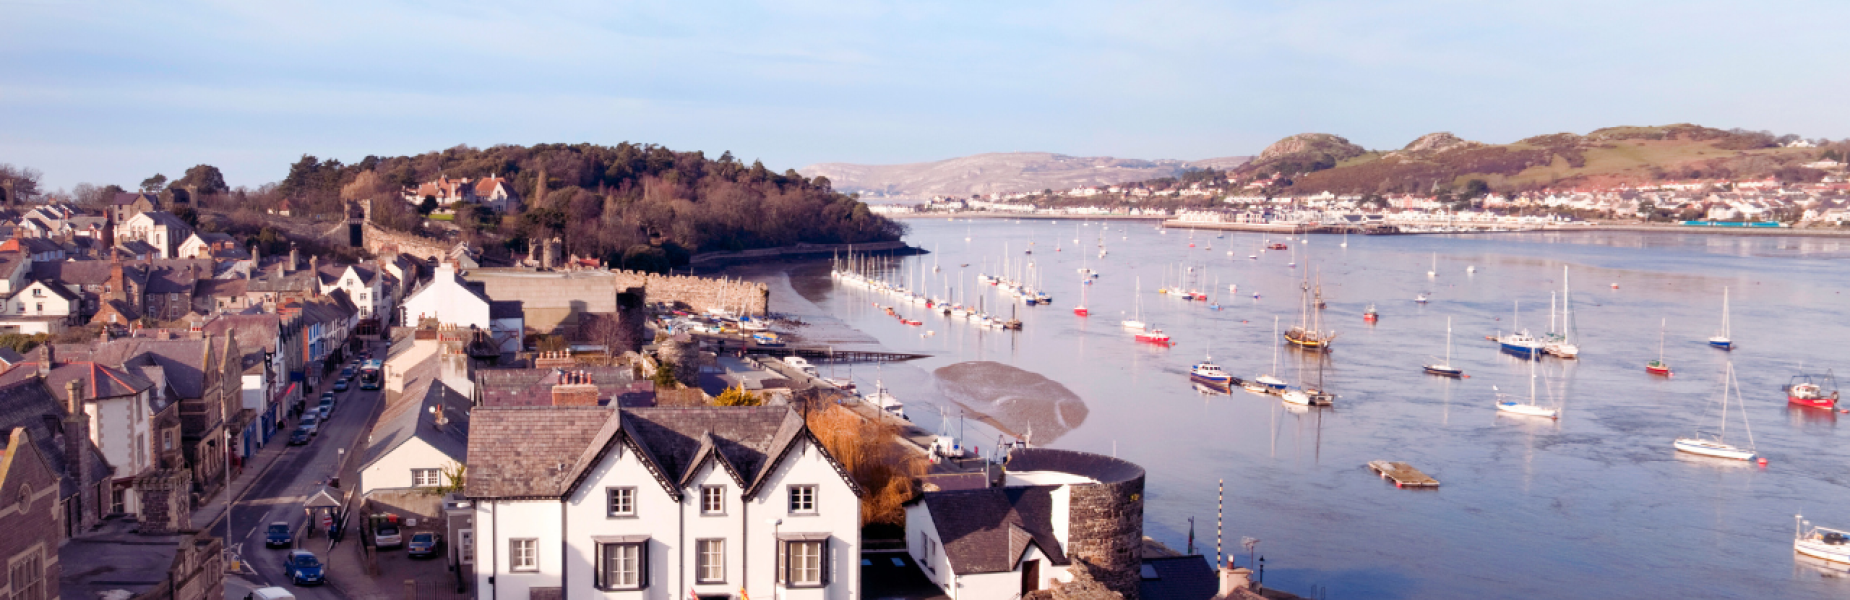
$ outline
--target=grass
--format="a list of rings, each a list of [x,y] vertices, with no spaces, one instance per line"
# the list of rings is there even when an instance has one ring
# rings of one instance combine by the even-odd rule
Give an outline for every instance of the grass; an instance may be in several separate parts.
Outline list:
[[[431,214],[427,216],[430,220],[443,221],[454,221],[454,214]]]

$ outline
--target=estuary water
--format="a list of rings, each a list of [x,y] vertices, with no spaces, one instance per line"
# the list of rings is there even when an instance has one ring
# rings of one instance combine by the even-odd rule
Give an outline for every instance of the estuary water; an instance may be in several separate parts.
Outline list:
[[[1797,513],[1823,526],[1850,527],[1850,415],[1788,406],[1780,389],[1796,373],[1850,367],[1850,242],[1835,239],[1606,232],[1366,237],[1269,235],[1159,229],[1145,221],[913,220],[907,241],[934,253],[893,261],[888,276],[1009,314],[1011,303],[974,278],[1005,260],[1031,270],[1056,299],[1050,307],[1016,307],[1022,332],[983,330],[871,292],[834,285],[823,263],[753,276],[774,286],[774,307],[817,323],[798,335],[814,342],[928,354],[930,358],[851,373],[867,391],[880,378],[921,425],[946,428],[986,452],[998,437],[1034,432],[1035,444],[1118,455],[1148,469],[1145,533],[1182,550],[1193,518],[1197,552],[1215,560],[1216,484],[1226,482],[1222,554],[1248,562],[1239,540],[1256,537],[1271,587],[1334,598],[1639,597],[1840,598],[1850,594],[1850,573],[1798,560],[1790,548]],[[1496,391],[1528,396],[1531,364],[1501,353],[1485,336],[1512,329],[1549,330],[1551,292],[1561,292],[1564,266],[1570,275],[1580,359],[1539,361],[1538,402],[1562,407],[1559,421],[1502,415],[1493,408]],[[1271,396],[1203,392],[1189,382],[1188,367],[1208,354],[1237,378],[1273,372],[1294,383],[1321,378],[1339,398],[1329,409],[1288,408]],[[1746,406],[1729,410],[1728,439],[1745,444],[1750,433],[1767,466],[1680,455],[1670,445],[1676,437],[1720,425],[1721,372],[1733,360]],[[1320,318],[1339,335],[1327,356],[1281,348],[1273,318],[1288,327],[1300,320],[1300,287],[1308,271],[1328,303]],[[1397,490],[1364,467],[1377,459],[1408,461],[1444,483],[1434,491]],[[1171,348],[1138,343],[1118,325],[1140,300],[1147,321],[1175,336]],[[1425,375],[1420,365],[1445,351],[1447,317],[1453,322],[1453,362],[1471,376],[1458,381]],[[1723,288],[1731,292],[1733,353],[1706,345],[1722,323]],[[1156,294],[1179,280],[1189,280],[1222,308]],[[1086,296],[1092,317],[1072,314],[1081,294],[1080,267],[1100,272]],[[1660,354],[1660,335],[1673,377],[1649,376],[1642,367]],[[883,313],[882,305],[925,324],[910,327]],[[1362,313],[1372,302],[1382,316],[1377,324],[1364,323]],[[1260,251],[1269,242],[1285,243],[1290,250]]]

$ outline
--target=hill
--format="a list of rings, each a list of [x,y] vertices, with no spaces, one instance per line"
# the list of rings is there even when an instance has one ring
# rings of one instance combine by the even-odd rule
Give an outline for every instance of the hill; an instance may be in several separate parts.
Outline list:
[[[1257,159],[1239,168],[1234,175],[1247,179],[1278,178],[1275,188],[1287,193],[1423,193],[1463,188],[1470,180],[1482,180],[1491,190],[1514,191],[1567,186],[1603,186],[1705,178],[1759,179],[1771,176],[1790,181],[1817,181],[1824,173],[1798,165],[1816,160],[1823,148],[1782,148],[1771,133],[1716,129],[1687,124],[1661,126],[1604,128],[1582,135],[1564,133],[1536,136],[1508,144],[1489,144],[1466,140],[1445,132],[1425,135],[1395,151],[1366,151],[1340,137],[1328,134],[1302,134],[1286,138],[1265,149]]]
[[[800,173],[808,177],[826,176],[836,190],[874,196],[919,198],[936,194],[954,195],[1029,192],[1037,192],[1047,189],[1063,190],[1085,185],[1104,185],[1176,176],[1187,170],[1208,168],[1227,170],[1246,164],[1252,157],[1224,157],[1197,161],[1124,159],[1109,157],[1077,157],[1051,153],[1019,152],[981,154],[931,162],[891,165],[866,165],[843,163],[822,163],[799,169]]]

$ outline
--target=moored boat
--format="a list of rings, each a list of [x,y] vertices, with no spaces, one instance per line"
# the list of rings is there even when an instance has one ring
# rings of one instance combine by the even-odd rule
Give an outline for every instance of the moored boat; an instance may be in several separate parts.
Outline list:
[[[1834,409],[1839,399],[1839,392],[1836,386],[1833,371],[1828,371],[1823,374],[1796,374],[1784,388],[1790,404],[1815,408]]]
[[[1838,563],[1850,563],[1850,532],[1814,526],[1800,515],[1794,515],[1797,526],[1794,543],[1794,550],[1800,554]]]
[[[1190,374],[1191,379],[1210,383],[1223,384],[1230,382],[1233,378],[1220,367],[1212,362],[1210,356],[1203,361],[1192,366]]]
[[[1135,339],[1140,342],[1153,343],[1161,345],[1170,345],[1172,341],[1169,335],[1161,331],[1160,328],[1153,328],[1140,332],[1135,335]]]
[[[1367,306],[1363,316],[1364,321],[1368,323],[1378,323],[1379,315],[1375,305],[1372,303]]]
[[[1451,364],[1452,349],[1451,336],[1452,332],[1451,319],[1448,315],[1447,322],[1447,337],[1446,356],[1445,361],[1425,364],[1424,371],[1430,374],[1448,377],[1463,378],[1463,370]]]
[[[1728,306],[1728,288],[1724,287],[1723,318],[1720,330],[1708,340],[1709,345],[1716,348],[1726,350],[1733,350],[1733,345],[1731,335],[1731,331],[1730,318]]]
[[[1656,375],[1669,376],[1672,374],[1671,367],[1664,358],[1664,346],[1665,326],[1667,320],[1660,323],[1660,357],[1646,364],[1645,368],[1648,373]]]
[[[1734,460],[1753,460],[1756,455],[1750,426],[1747,421],[1744,402],[1739,402],[1739,391],[1731,360],[1725,367],[1723,377],[1723,392],[1721,398],[1721,416],[1719,428],[1712,432],[1699,428],[1693,436],[1675,438],[1673,446],[1678,451],[1704,456]],[[1747,447],[1741,447],[1734,445],[1727,440],[1728,409],[1731,389],[1740,408],[1747,439]]]

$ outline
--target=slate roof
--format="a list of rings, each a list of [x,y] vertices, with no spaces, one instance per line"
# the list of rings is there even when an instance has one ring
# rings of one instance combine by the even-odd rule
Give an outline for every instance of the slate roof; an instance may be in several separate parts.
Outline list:
[[[573,469],[594,438],[613,417],[615,410],[601,407],[477,407],[473,412],[467,455],[468,475],[465,481],[465,496],[473,498],[557,498],[563,495]]]
[[[379,416],[363,455],[362,470],[411,439],[419,439],[461,464],[467,459],[471,403],[469,397],[439,381],[436,375],[437,358],[433,356],[428,362],[432,367],[403,391]],[[446,422],[441,428],[436,425],[436,415],[429,411],[433,408],[441,408]],[[469,480],[477,475],[471,470]]]
[[[65,397],[66,385],[73,380],[82,380],[84,384],[84,399],[117,397],[134,395],[153,386],[153,382],[139,375],[117,368],[87,361],[56,365],[44,379],[45,385],[53,391],[54,396],[61,398]]]
[[[173,391],[183,398],[203,398],[203,363],[207,346],[207,339],[159,340],[140,338],[122,338],[94,345],[56,345],[55,355],[59,361],[91,361],[111,365],[120,365],[125,369],[133,371],[138,366],[160,366]],[[214,338],[217,342],[222,343],[222,338]]]
[[[155,194],[147,193],[125,192],[117,192],[111,202],[112,205],[116,205],[125,206],[131,204],[145,197],[152,205],[159,206],[158,198]]]
[[[88,472],[91,476],[89,481],[77,482],[70,477],[71,468],[54,428],[61,428],[61,421],[67,413],[61,403],[35,378],[0,387],[0,431],[8,431],[18,427],[25,428],[41,453],[59,476],[61,483],[60,497],[68,497],[78,492],[80,483],[85,486],[93,486],[109,477],[112,469],[94,445],[86,444],[91,451],[86,454],[86,460],[91,461]]]
[[[61,261],[39,262],[32,265],[32,279],[55,281],[68,285],[102,285],[108,281],[112,271],[112,262],[107,260],[78,260],[74,261]],[[146,277],[138,266],[124,263],[124,277],[134,282],[145,283]]]
[[[156,226],[166,227],[178,229],[192,229],[184,221],[171,213],[160,210],[154,210],[141,213],[135,218],[146,217]]]
[[[26,358],[16,351],[10,348],[0,348],[0,366],[8,366],[17,364]]]
[[[489,301],[491,319],[502,319],[523,318],[524,314],[522,301],[493,301]]]
[[[1147,557],[1142,559],[1144,576],[1140,581],[1139,590],[1143,598],[1171,600],[1209,600],[1219,593],[1218,577],[1206,559],[1199,555],[1157,558]]]
[[[1019,486],[925,493],[922,499],[933,520],[947,558],[956,574],[1010,572],[1030,544],[1037,546],[1053,564],[1064,565],[1069,563],[1051,527],[1052,493],[1060,486]]]
[[[229,334],[236,336],[238,348],[247,353],[275,352],[281,330],[281,319],[278,315],[266,313],[253,315],[220,315],[205,324],[203,328],[204,332],[218,338]]]

